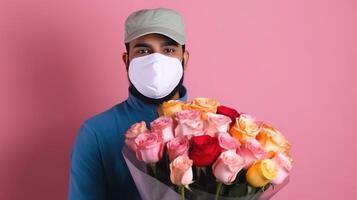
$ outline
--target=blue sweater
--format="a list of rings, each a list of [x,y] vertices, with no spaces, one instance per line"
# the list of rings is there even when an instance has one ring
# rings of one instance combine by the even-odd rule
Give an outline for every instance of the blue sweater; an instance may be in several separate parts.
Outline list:
[[[140,196],[122,155],[121,151],[124,144],[124,134],[131,125],[142,120],[146,122],[148,126],[150,122],[158,117],[157,110],[157,106],[145,103],[134,96],[129,91],[129,96],[127,100],[85,121],[82,125],[76,139],[71,155],[70,181],[68,198],[71,200],[130,200],[140,199]],[[188,96],[184,87],[180,94],[181,98],[178,100],[186,101]]]

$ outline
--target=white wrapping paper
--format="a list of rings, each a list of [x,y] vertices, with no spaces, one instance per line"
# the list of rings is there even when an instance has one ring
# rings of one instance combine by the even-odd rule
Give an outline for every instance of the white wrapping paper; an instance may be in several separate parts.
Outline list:
[[[128,167],[142,199],[145,200],[172,200],[181,199],[180,194],[175,191],[173,187],[168,186],[146,173],[146,164],[138,160],[137,159],[133,151],[124,146],[122,152]],[[259,193],[247,196],[241,197],[224,197],[222,196],[218,199],[223,200],[269,200],[273,196],[286,185],[290,181],[287,178],[282,184],[271,187],[264,191]],[[186,199],[203,200],[214,200],[216,195],[192,188],[192,192],[187,190],[185,195]]]

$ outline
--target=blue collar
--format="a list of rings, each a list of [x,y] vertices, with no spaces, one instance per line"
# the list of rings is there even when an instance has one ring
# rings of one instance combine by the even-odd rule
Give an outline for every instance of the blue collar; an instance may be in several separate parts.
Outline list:
[[[146,103],[136,97],[129,91],[128,99],[126,101],[130,106],[136,110],[143,112],[157,113],[157,111],[158,105]],[[181,90],[179,92],[180,98],[176,100],[183,101],[187,101],[188,97],[186,88],[183,86]]]

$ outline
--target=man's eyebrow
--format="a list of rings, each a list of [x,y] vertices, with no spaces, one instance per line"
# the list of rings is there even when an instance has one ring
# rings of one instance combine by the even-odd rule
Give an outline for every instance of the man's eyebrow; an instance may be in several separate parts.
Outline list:
[[[178,47],[180,45],[176,42],[171,40],[168,40],[163,42],[162,41],[161,46],[174,46]]]
[[[135,44],[133,48],[142,47],[152,48],[151,47],[151,45],[147,43],[139,43]]]

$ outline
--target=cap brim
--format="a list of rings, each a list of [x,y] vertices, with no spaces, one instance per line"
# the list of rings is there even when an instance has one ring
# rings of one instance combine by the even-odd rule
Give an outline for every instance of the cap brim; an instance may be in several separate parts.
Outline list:
[[[142,36],[149,34],[155,33],[164,35],[172,39],[181,45],[184,45],[185,43],[185,36],[174,31],[170,29],[163,27],[148,27],[136,31],[134,32],[126,38],[125,38],[124,42],[127,43]]]

